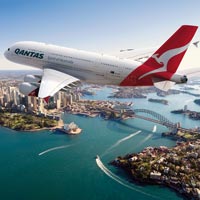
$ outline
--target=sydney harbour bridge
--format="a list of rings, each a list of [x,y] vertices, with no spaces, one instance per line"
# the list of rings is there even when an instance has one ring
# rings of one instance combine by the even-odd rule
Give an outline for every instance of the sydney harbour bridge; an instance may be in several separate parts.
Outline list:
[[[177,128],[178,124],[179,123],[174,123],[172,122],[168,119],[162,115],[151,110],[145,109],[134,109],[133,112],[135,113],[134,116],[136,118],[137,118],[153,122],[154,123],[155,123],[165,126],[170,129],[172,129]],[[145,114],[145,116],[143,115],[141,114]]]
[[[162,115],[158,113],[151,110],[145,109],[131,109],[134,114],[134,117],[137,118],[141,119],[155,123],[162,125],[168,128],[173,132],[175,133],[179,130],[185,132],[196,133],[198,132],[185,128],[181,127],[180,123],[179,122],[175,123],[171,121]],[[130,109],[129,110],[130,112]]]

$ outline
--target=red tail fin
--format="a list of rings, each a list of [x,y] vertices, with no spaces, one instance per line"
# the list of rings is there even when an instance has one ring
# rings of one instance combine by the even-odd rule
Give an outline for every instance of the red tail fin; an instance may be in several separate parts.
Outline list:
[[[134,86],[141,85],[153,85],[152,80],[153,77],[163,78],[167,80],[169,80],[176,71],[189,45],[189,44],[193,37],[198,27],[196,26],[187,25],[183,25],[152,55],[149,59],[140,66],[137,68],[124,80],[122,82],[120,85],[124,86],[127,85],[131,86],[136,85]],[[131,77],[135,77],[133,82],[131,81]]]
[[[192,39],[198,27],[197,26],[183,25],[154,53],[151,58],[150,58],[143,64],[150,66],[150,67],[155,69],[156,67],[157,69],[156,64],[159,64],[159,68],[161,63],[166,66],[167,71],[172,72],[170,73],[175,73],[185,53],[186,52],[190,42]]]

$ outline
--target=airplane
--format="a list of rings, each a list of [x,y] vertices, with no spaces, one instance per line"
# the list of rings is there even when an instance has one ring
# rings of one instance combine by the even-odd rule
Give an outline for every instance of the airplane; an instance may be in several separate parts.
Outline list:
[[[150,57],[142,63],[131,59],[122,59],[112,56],[79,50],[43,43],[28,41],[17,42],[7,49],[4,54],[7,59],[13,62],[38,68],[43,69],[43,73],[42,76],[34,75],[26,75],[24,78],[24,82],[19,85],[19,91],[25,95],[34,96],[44,99],[47,103],[50,97],[60,90],[66,90],[75,87],[82,81],[90,83],[105,85],[132,86],[154,86],[162,90],[166,91],[171,88],[174,84],[180,84],[187,83],[188,79],[186,75],[175,74],[182,59],[185,54],[194,35],[198,27],[191,25],[183,25]]]

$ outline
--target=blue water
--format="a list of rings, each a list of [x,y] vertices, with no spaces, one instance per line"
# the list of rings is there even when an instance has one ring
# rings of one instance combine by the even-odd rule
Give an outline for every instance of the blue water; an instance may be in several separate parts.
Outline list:
[[[151,133],[155,124],[137,119],[130,119],[123,122],[107,121],[100,118],[89,118],[65,114],[63,117],[66,122],[74,121],[84,130],[80,135],[74,136],[53,133],[49,131],[43,131],[35,133],[20,133],[4,128],[0,128],[0,198],[9,200],[42,199],[69,199],[67,200],[90,199],[98,200],[107,199],[121,199],[125,200],[134,199],[183,199],[173,191],[164,187],[156,186],[140,186],[130,182],[127,176],[122,171],[107,164],[117,156],[126,154],[132,152],[137,152],[148,146],[158,146],[163,145],[171,147],[175,144],[172,140],[161,137],[161,132],[167,129],[157,124],[157,129],[155,133]],[[145,99],[132,99],[135,108],[148,108],[163,114],[173,121],[180,121],[186,127],[193,127],[200,124],[198,121],[193,121],[184,116],[171,114],[169,110],[178,109],[183,107],[183,102],[188,101],[192,96],[179,94],[181,95],[172,95],[166,98],[170,101],[168,106],[153,103],[149,102]],[[105,166],[113,173],[119,177],[125,185],[130,185],[132,189],[121,184],[104,173],[97,165],[95,158],[96,154],[100,155],[101,160]],[[106,88],[100,91],[93,97],[84,97],[95,99],[105,99],[111,90]],[[191,102],[188,102],[188,109],[199,109],[199,107]],[[122,139],[140,130],[142,132],[124,141]],[[41,155],[40,153],[52,148],[56,148]],[[154,94],[150,94],[149,97],[154,97]],[[67,146],[63,148],[60,146]]]

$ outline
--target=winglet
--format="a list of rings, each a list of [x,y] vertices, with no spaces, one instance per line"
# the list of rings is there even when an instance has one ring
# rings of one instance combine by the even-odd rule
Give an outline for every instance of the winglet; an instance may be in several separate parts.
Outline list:
[[[193,42],[193,44],[196,48],[200,47],[198,46],[200,41],[195,41],[197,42]]]

